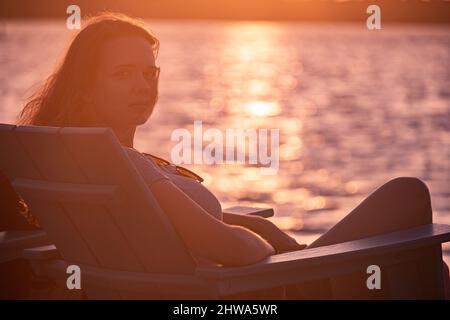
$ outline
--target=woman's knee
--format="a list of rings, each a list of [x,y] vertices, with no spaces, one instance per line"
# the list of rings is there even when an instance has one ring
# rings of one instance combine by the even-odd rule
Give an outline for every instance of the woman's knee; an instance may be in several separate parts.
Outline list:
[[[414,177],[397,177],[387,182],[385,186],[389,186],[395,188],[398,193],[407,195],[408,197],[423,198],[428,199],[430,198],[430,194],[429,190],[427,186],[423,181],[418,178]]]
[[[398,177],[389,181],[385,184],[386,190],[390,193],[392,198],[397,202],[403,203],[409,208],[422,213],[426,220],[424,223],[431,223],[432,217],[431,199],[430,192],[426,184],[418,178],[414,177]]]

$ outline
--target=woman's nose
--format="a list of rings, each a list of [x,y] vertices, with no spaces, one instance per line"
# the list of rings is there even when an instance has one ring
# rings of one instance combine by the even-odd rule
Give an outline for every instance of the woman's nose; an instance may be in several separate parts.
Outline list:
[[[135,86],[136,90],[141,91],[143,90],[147,91],[151,89],[153,84],[149,80],[145,78],[144,74],[142,72],[138,72],[137,75],[135,83]]]

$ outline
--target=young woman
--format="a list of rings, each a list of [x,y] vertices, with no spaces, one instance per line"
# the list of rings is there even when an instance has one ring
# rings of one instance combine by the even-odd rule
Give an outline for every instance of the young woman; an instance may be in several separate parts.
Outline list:
[[[274,224],[259,217],[240,217],[236,215],[227,215],[223,216],[219,201],[197,180],[184,176],[187,171],[175,170],[170,166],[159,166],[160,159],[144,155],[133,148],[133,143],[136,127],[145,123],[152,113],[158,97],[158,84],[159,68],[155,63],[160,43],[145,26],[142,22],[123,15],[108,13],[90,19],[71,43],[66,54],[57,69],[47,80],[39,91],[34,94],[21,112],[19,124],[28,124],[48,126],[101,127],[110,127],[113,131],[141,173],[163,209],[186,244],[196,256],[225,265],[235,266],[249,264],[259,261],[276,252],[300,249],[304,247],[297,244],[295,240],[278,229]]]
[[[103,14],[90,19],[76,36],[56,71],[49,77],[43,86],[30,100],[21,112],[19,123],[48,126],[107,127],[111,128],[146,181],[161,207],[168,216],[177,231],[191,251],[199,257],[228,266],[240,266],[254,263],[276,253],[298,250],[305,248],[265,218],[222,214],[220,204],[213,194],[202,186],[195,174],[186,174],[186,170],[177,170],[173,167],[161,165],[160,159],[141,153],[133,148],[133,143],[136,127],[145,123],[151,115],[158,98],[158,78],[160,69],[155,63],[160,43],[140,21],[118,14]],[[380,187],[339,223],[313,243],[311,247],[330,244],[412,227],[432,222],[432,215],[429,192],[424,183],[415,178],[397,178]]]

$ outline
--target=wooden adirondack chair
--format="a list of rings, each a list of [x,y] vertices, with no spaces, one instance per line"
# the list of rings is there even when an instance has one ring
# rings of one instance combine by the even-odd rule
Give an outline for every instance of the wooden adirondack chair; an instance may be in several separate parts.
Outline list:
[[[333,281],[352,274],[362,275],[361,288],[355,298],[444,298],[441,243],[450,241],[450,226],[435,224],[334,245],[275,255],[253,265],[233,268],[216,265],[202,265],[191,254],[157,203],[146,184],[109,128],[65,128],[0,125],[0,169],[7,174],[16,190],[28,203],[54,245],[23,249],[23,256],[31,262],[37,275],[53,279],[62,292],[66,292],[67,266],[74,264],[81,268],[83,293],[89,298],[116,299],[148,298],[163,299],[217,299],[239,294],[322,279],[331,279],[333,298],[346,297],[345,281]],[[366,288],[366,270],[369,265],[378,265],[382,271],[382,289],[375,294]]]

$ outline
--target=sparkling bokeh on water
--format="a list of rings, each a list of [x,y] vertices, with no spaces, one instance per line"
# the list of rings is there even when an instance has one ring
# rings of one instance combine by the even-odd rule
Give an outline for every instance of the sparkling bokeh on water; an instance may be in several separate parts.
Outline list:
[[[206,179],[204,183],[220,200],[223,208],[234,205],[267,205],[275,208],[274,222],[303,243],[309,243],[334,224],[379,186],[397,176],[413,176],[424,180],[431,190],[434,222],[450,224],[450,28],[446,26],[416,25],[384,25],[381,31],[368,31],[363,24],[313,24],[293,23],[148,21],[149,26],[161,41],[158,63],[161,67],[159,102],[149,122],[137,130],[135,148],[170,159],[171,148],[177,143],[170,140],[171,132],[178,128],[192,129],[195,120],[203,120],[203,129],[216,128],[224,131],[228,128],[280,128],[280,166],[277,176],[262,175],[259,168],[245,164],[185,165]],[[74,32],[66,29],[64,20],[20,21],[0,21],[0,122],[13,123],[26,98],[49,73]],[[447,243],[443,251],[449,261],[450,247]]]

